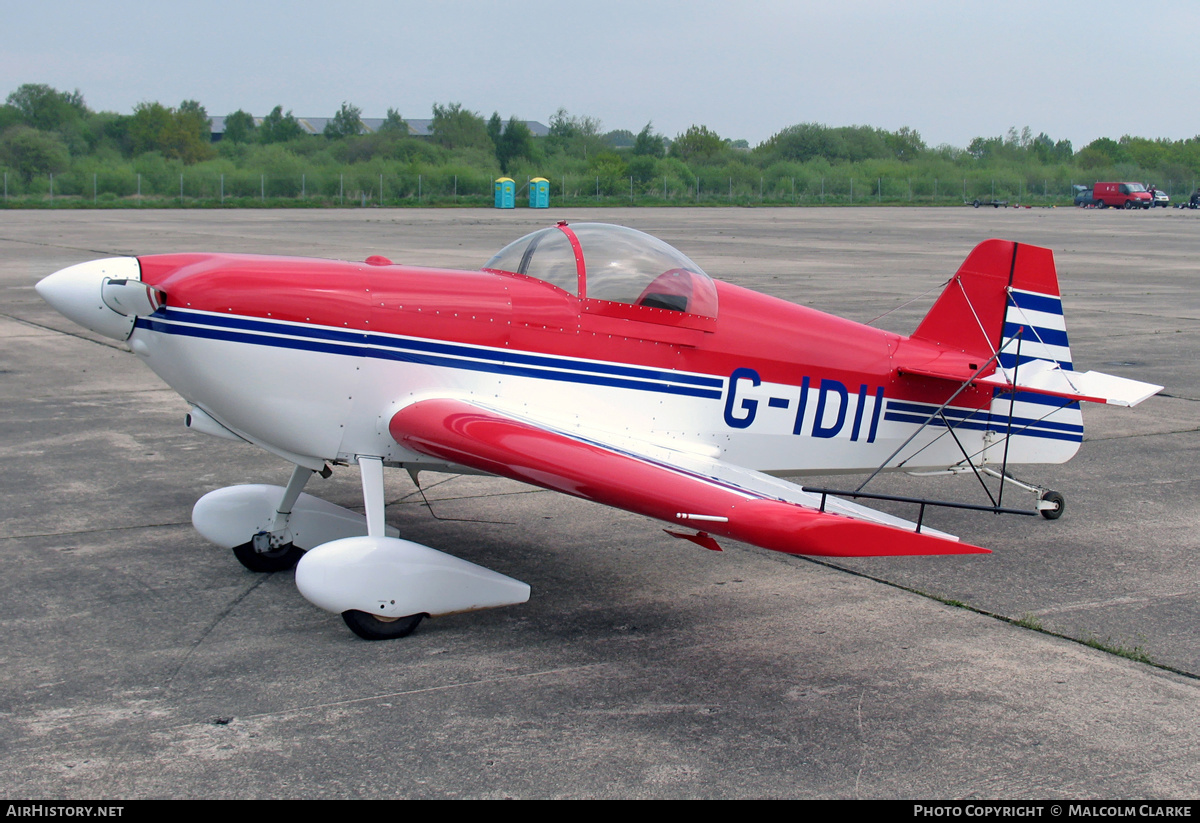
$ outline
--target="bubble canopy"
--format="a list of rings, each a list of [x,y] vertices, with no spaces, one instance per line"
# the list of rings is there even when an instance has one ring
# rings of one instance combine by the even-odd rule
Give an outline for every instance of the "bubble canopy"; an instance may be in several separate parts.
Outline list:
[[[714,318],[717,312],[717,296],[713,281],[697,264],[668,244],[648,234],[622,226],[596,223],[560,224],[531,233],[508,245],[486,263],[484,269],[536,278],[586,300],[598,300]]]

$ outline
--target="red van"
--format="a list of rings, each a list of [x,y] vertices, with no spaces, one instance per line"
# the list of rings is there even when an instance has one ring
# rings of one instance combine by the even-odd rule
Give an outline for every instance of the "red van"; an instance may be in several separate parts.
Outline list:
[[[1150,209],[1153,205],[1153,199],[1145,186],[1139,183],[1117,182],[1099,182],[1094,184],[1093,197],[1097,208],[1113,207],[1130,209],[1135,208]]]

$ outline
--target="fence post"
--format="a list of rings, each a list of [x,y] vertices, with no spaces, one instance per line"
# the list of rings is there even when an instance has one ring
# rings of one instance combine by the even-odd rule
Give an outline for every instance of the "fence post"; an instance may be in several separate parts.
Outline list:
[[[384,197],[383,190],[383,176],[381,172],[379,179],[379,205],[382,206]]]
[[[97,173],[93,172],[93,203],[96,204],[97,202]]]
[[[224,177],[223,172],[220,176],[220,201],[223,205],[224,199],[224,186],[223,188]]]
[[[141,196],[141,175],[139,172],[137,175],[137,197],[140,206]]]
[[[339,175],[339,199],[340,205],[344,205],[344,173]]]
[[[457,203],[457,176],[455,173],[454,178],[454,199]]]
[[[633,177],[631,174],[630,179],[630,190],[631,206],[634,202],[634,192]]]
[[[418,201],[420,202],[422,198],[423,177],[420,173],[418,176]]]
[[[306,199],[306,173],[302,173],[302,198]]]
[[[183,175],[181,172],[180,177],[180,202],[182,206],[184,199],[184,186]]]
[[[52,203],[53,200],[53,175],[51,172],[49,175],[49,198]]]
[[[881,177],[877,179],[877,203],[881,203],[882,193],[882,179]]]
[[[260,200],[265,203],[265,174],[260,174]]]

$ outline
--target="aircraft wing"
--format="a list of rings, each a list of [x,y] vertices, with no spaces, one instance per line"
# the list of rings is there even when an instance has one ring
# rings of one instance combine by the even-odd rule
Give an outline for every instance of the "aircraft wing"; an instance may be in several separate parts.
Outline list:
[[[441,460],[620,508],[673,524],[791,554],[845,556],[926,555],[985,553],[989,550],[956,541],[955,537],[927,529],[917,532],[915,524],[840,499],[828,498],[825,512],[819,511],[820,499],[783,480],[703,456],[604,435],[583,436],[471,402],[447,398],[432,398],[412,403],[394,414],[388,426],[392,437],[404,448]]]

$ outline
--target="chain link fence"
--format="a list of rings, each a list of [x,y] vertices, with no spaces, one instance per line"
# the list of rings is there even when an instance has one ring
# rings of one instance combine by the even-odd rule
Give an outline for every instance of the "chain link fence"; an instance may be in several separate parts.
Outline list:
[[[358,170],[285,174],[239,170],[224,174],[198,173],[143,174],[126,170],[100,170],[24,178],[5,171],[2,203],[9,207],[245,207],[492,206],[494,181],[486,175],[471,171],[408,175],[375,174]],[[1092,182],[978,175],[958,179],[846,176],[724,176],[717,172],[705,172],[689,179],[677,175],[646,179],[588,175],[543,175],[550,180],[552,202],[563,205],[804,205],[1022,205],[1059,206],[1073,205],[1076,184],[1090,187]],[[1159,186],[1175,203],[1188,198],[1197,181],[1166,180]],[[522,189],[518,189],[517,205],[523,205]]]

